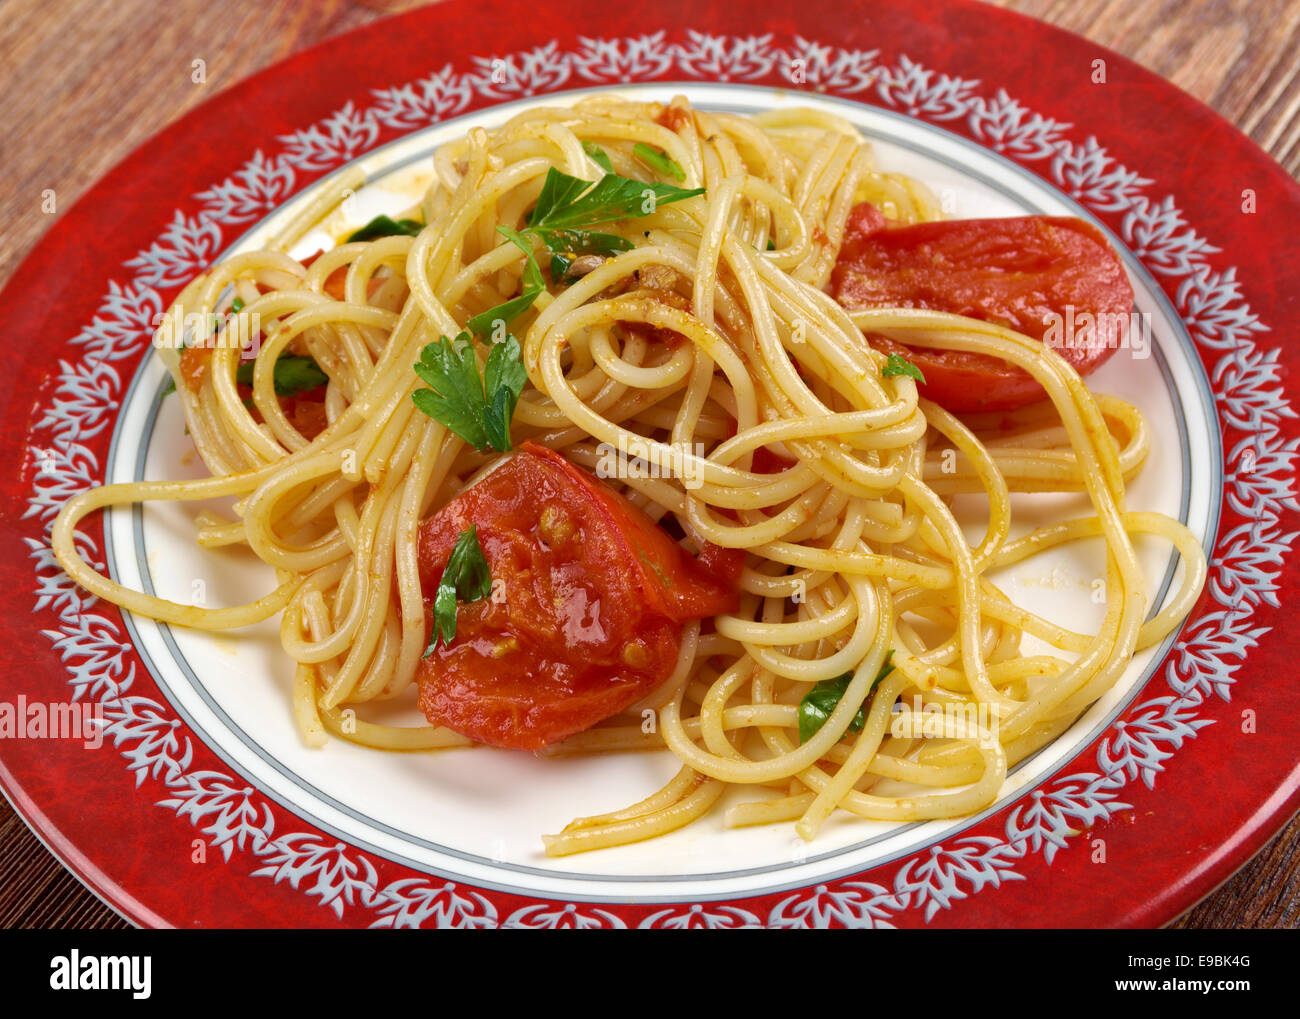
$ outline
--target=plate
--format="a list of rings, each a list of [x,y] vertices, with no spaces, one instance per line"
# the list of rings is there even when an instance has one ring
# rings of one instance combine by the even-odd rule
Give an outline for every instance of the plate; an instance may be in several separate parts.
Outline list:
[[[0,443],[7,462],[3,605],[13,660],[0,700],[28,719],[24,735],[0,740],[0,776],[16,809],[78,876],[129,919],[146,925],[623,926],[1150,925],[1170,920],[1229,874],[1297,809],[1297,692],[1286,687],[1288,640],[1277,619],[1280,594],[1294,583],[1296,421],[1284,348],[1288,294],[1300,283],[1274,240],[1300,219],[1300,189],[1246,140],[1195,102],[1119,57],[1040,23],[977,5],[882,4],[847,29],[829,3],[802,6],[797,25],[707,7],[648,24],[579,2],[555,25],[505,3],[443,5],[385,21],[302,54],[214,99],[133,154],[60,222],[20,268],[4,297],[11,334],[27,338],[0,395],[13,426]],[[783,825],[724,831],[716,814],[654,842],[551,861],[541,853],[540,833],[645,796],[675,769],[667,753],[547,761],[485,748],[393,757],[334,742],[325,753],[302,747],[289,719],[286,669],[273,623],[233,637],[197,634],[125,615],[75,589],[48,555],[48,525],[66,497],[94,482],[197,474],[176,401],[161,399],[162,366],[147,354],[153,322],[186,280],[213,260],[253,246],[343,166],[360,165],[369,180],[342,213],[355,224],[410,203],[438,143],[529,105],[606,90],[741,112],[787,105],[815,105],[852,120],[871,140],[881,164],[927,182],[954,216],[1066,213],[1092,218],[1122,251],[1151,340],[1108,363],[1090,384],[1138,403],[1154,430],[1153,458],[1131,489],[1130,504],[1181,518],[1204,543],[1212,563],[1206,592],[1181,632],[1136,660],[1121,682],[1056,742],[1015,769],[995,806],[973,819],[898,826],[838,818],[810,845]],[[122,582],[189,602],[200,582],[211,605],[238,601],[267,582],[253,561],[217,572],[193,545],[193,505],[114,511],[84,529],[91,556]],[[1040,558],[1001,579],[1012,597],[1080,629],[1102,610],[1091,596],[1101,557],[1084,547]],[[1140,546],[1144,568],[1162,598],[1177,569],[1164,548]],[[40,712],[61,720],[65,738],[33,738]],[[245,125],[235,146],[208,143],[217,123]],[[1041,497],[1023,506],[1025,521],[1054,509]],[[102,718],[102,741],[69,725]],[[1034,61],[1006,62],[1006,38]]]

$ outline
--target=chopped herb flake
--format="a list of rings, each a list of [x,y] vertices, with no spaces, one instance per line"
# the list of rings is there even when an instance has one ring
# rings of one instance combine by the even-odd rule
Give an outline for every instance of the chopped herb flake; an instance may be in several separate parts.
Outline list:
[[[922,372],[917,366],[900,355],[891,353],[887,358],[887,362],[881,371],[882,377],[890,377],[904,375],[908,376],[922,383],[926,381]]]
[[[489,568],[479,542],[475,524],[460,533],[441,577],[434,600],[433,629],[424,657],[432,653],[440,639],[447,647],[456,638],[457,602],[473,602],[487,597],[491,592],[491,580]]]
[[[613,173],[613,169],[612,164],[608,155],[600,146],[588,141],[583,141],[582,146],[584,151],[593,161],[596,165],[606,173]]]
[[[276,360],[273,370],[273,387],[277,396],[294,396],[302,392],[310,391],[328,383],[330,378],[311,357],[292,355],[283,355]],[[253,382],[254,368],[255,361],[249,360],[241,363],[236,370],[236,379],[238,383],[251,386]]]
[[[835,678],[818,682],[800,703],[798,713],[800,744],[805,743],[817,733],[841,701],[853,677],[853,672],[847,672]],[[886,654],[883,666],[868,690],[868,697],[894,668],[891,663],[893,650]],[[849,724],[848,731],[855,733],[861,732],[865,724],[865,700]]]
[[[404,235],[415,236],[423,229],[423,224],[415,220],[405,218],[396,220],[384,215],[379,215],[347,237],[347,242],[369,241],[384,237]]]
[[[636,157],[648,166],[665,176],[681,181],[686,180],[686,174],[680,165],[662,152],[642,143],[634,144],[633,152]]]

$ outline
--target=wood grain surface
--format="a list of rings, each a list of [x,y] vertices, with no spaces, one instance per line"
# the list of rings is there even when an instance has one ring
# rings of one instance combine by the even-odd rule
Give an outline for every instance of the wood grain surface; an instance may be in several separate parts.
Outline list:
[[[315,42],[415,4],[394,0],[221,0],[0,0],[0,237],[0,287],[50,224],[41,211],[42,191],[52,188],[65,209],[104,173],[151,134],[223,88]],[[1130,57],[1210,105],[1247,134],[1295,177],[1300,165],[1300,0],[991,0],[997,4],[1052,22]],[[0,927],[105,928],[129,926],[58,863],[4,802],[0,800]],[[1188,928],[1300,927],[1300,818],[1296,819],[1240,872],[1173,925]],[[191,60],[206,61],[206,83],[191,81]]]

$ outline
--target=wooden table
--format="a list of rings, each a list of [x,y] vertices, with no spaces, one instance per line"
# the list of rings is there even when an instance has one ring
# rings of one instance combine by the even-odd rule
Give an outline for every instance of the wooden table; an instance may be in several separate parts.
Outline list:
[[[0,0],[0,101],[3,105],[0,163],[6,186],[0,197],[0,287],[49,224],[40,210],[42,190],[53,187],[64,207],[152,133],[228,85],[315,42],[414,4],[400,0],[313,0],[273,3],[256,0],[169,0],[165,3],[145,0]],[[1050,21],[1127,55],[1209,104],[1250,136],[1294,175],[1300,172],[1300,4],[1300,0],[992,0],[998,4]],[[0,925],[11,927],[110,928],[128,925],[68,873],[0,800]],[[1296,819],[1238,874],[1174,925],[1192,928],[1300,926],[1300,818]],[[191,60],[206,60],[206,84],[191,81]]]

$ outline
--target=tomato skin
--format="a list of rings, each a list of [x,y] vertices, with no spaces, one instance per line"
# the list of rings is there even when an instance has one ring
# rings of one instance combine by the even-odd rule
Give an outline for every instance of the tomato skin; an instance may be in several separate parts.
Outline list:
[[[680,644],[680,625],[664,621],[644,631],[641,640],[647,656],[642,671],[607,669],[601,672],[589,663],[580,664],[554,659],[532,648],[520,648],[495,663],[489,645],[477,637],[437,651],[436,678],[429,678],[434,669],[426,658],[420,665],[419,706],[431,723],[446,726],[479,742],[507,749],[535,750],[589,728],[643,698],[668,677],[675,664]]]
[[[281,397],[280,401],[286,417],[296,430],[307,440],[313,440],[329,425],[325,405],[326,386],[320,386],[293,396]],[[252,395],[251,387],[247,387],[250,400]],[[254,418],[260,418],[260,414],[254,414]]]
[[[331,272],[322,284],[322,288],[325,294],[338,301],[344,301],[347,275],[350,265],[343,265]],[[322,249],[302,259],[300,263],[304,268],[308,268],[322,255],[329,249]],[[368,282],[367,291],[367,296],[373,296],[382,285],[385,280],[372,277]]]
[[[680,132],[683,127],[692,122],[692,116],[690,112],[677,105],[670,104],[662,109],[655,119],[657,123],[675,132]]]
[[[795,462],[777,453],[766,446],[760,446],[753,451],[752,468],[753,472],[763,474],[775,474],[780,473],[795,465]]]
[[[208,347],[195,347],[183,347],[179,357],[179,371],[183,383],[189,391],[196,393],[200,391],[212,358],[212,349]]]
[[[680,622],[734,611],[740,606],[736,585],[744,558],[742,550],[726,550],[708,546],[695,560],[646,514],[612,489],[553,450],[530,442],[524,442],[520,450],[547,463],[555,470],[560,472],[592,502],[605,522],[619,530],[635,555],[625,566],[635,566],[637,587],[651,600],[646,604],[651,610]]]
[[[503,464],[420,525],[418,555],[427,616],[456,537],[473,523],[500,597],[458,605],[457,636],[450,646],[441,643],[419,663],[420,708],[433,724],[443,725],[477,741],[505,748],[536,749],[585,729],[635,703],[668,678],[677,660],[683,622],[738,608],[737,582],[744,555],[719,549],[694,559],[637,507],[554,451],[525,441]]]
[[[912,307],[939,310],[1004,325],[1041,341],[1055,323],[1104,314],[1123,327],[1133,306],[1133,293],[1121,262],[1097,227],[1072,217],[1029,216],[1001,219],[957,220],[890,226],[876,208],[862,202],[850,215],[844,243],[832,275],[832,295],[847,308]],[[884,353],[898,353],[919,366],[926,378],[920,393],[955,413],[1010,410],[1046,397],[1042,387],[1023,370],[988,355],[910,347],[872,333],[867,340]],[[1123,340],[1123,332],[1110,339],[1095,329],[1086,344],[1054,343],[1053,348],[1082,376],[1101,366]]]

